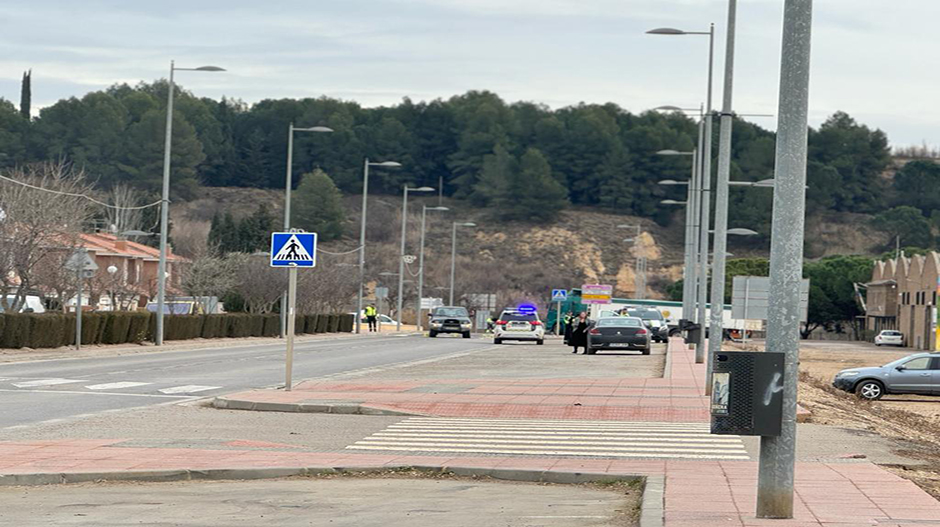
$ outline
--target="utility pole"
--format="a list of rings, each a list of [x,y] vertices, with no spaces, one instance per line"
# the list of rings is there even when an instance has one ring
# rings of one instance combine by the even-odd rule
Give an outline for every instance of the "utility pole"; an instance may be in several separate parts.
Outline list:
[[[731,156],[732,127],[733,123],[732,112],[733,77],[734,60],[736,8],[736,0],[729,0],[727,33],[725,51],[723,101],[720,122],[718,168],[717,172],[712,276],[711,295],[712,308],[710,312],[708,348],[706,362],[706,394],[711,394],[713,363],[714,354],[720,351],[723,334],[723,318],[727,240],[728,209]]]
[[[803,262],[807,141],[807,126],[812,10],[812,0],[785,0],[777,137],[776,143],[775,182],[770,267],[770,289],[768,313],[766,351],[784,353],[783,409],[781,435],[761,437],[756,516],[760,518],[792,518],[796,435],[796,411],[799,349],[800,297]]]

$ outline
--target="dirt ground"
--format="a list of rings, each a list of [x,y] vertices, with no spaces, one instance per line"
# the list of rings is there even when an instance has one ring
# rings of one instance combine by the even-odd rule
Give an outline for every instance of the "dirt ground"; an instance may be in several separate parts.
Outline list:
[[[914,353],[911,349],[879,348],[867,343],[851,342],[808,342],[801,345],[799,404],[813,413],[809,422],[843,428],[869,431],[894,440],[898,453],[922,461],[923,465],[909,466],[885,466],[890,470],[914,482],[940,500],[940,397],[889,395],[878,401],[868,402],[834,388],[831,383],[836,373],[842,369],[866,366],[878,366]]]

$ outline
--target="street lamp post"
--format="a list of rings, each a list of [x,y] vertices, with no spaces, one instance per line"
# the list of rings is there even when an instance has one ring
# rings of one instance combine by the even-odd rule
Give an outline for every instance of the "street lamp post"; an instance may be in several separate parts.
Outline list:
[[[407,202],[409,192],[434,192],[433,188],[427,186],[412,188],[405,185],[403,189],[402,221],[401,230],[401,241],[399,263],[399,272],[397,308],[396,330],[401,332],[401,325],[404,293],[403,290],[405,266],[405,259],[407,216]]]
[[[174,92],[174,71],[183,71],[220,72],[225,69],[215,66],[204,66],[196,68],[181,68],[175,67],[175,62],[171,61],[168,90],[167,114],[165,132],[165,144],[161,207],[161,223],[159,257],[158,268],[157,319],[155,335],[155,344],[160,347],[163,343],[164,333],[164,317],[166,289],[167,246],[169,203],[170,173]]]
[[[708,265],[708,236],[707,232],[710,221],[710,207],[712,128],[712,98],[714,51],[714,24],[710,24],[709,31],[705,32],[685,31],[672,28],[659,28],[647,32],[648,34],[681,36],[682,35],[707,35],[709,39],[709,48],[706,108],[704,123],[699,124],[705,127],[704,134],[699,133],[699,146],[698,150],[701,154],[701,170],[700,174],[701,204],[695,214],[700,217],[699,256],[700,273],[698,277],[698,314],[696,319],[698,323],[704,326],[707,300]],[[700,333],[700,340],[696,344],[696,356],[701,353],[699,349],[704,349],[705,343],[705,332],[703,327]]]
[[[455,277],[456,259],[456,236],[458,227],[476,227],[476,224],[472,222],[466,222],[462,223],[458,222],[453,222],[452,231],[452,240],[451,263],[450,284],[449,301],[448,305],[453,306],[454,302]]]
[[[712,309],[710,313],[708,346],[706,394],[711,394],[710,385],[714,356],[721,349],[723,329],[723,314],[726,262],[729,188],[731,157],[732,123],[732,96],[735,38],[736,0],[729,0],[728,9],[728,23],[725,50],[723,101],[720,122],[718,166],[716,188],[717,192],[715,206],[713,258],[711,290]]]
[[[295,127],[292,121],[289,125],[288,147],[285,192],[284,222],[283,224],[285,233],[290,231],[291,219],[292,170],[293,142],[294,132],[303,132],[326,133],[334,132],[329,127],[318,126],[302,128],[296,127]],[[281,337],[284,338],[286,334],[287,324],[287,295],[285,291],[281,298],[281,311],[280,315],[281,325]]]
[[[376,162],[370,162],[367,157],[364,162],[362,205],[359,254],[359,280],[357,300],[357,306],[356,325],[355,330],[357,334],[361,333],[361,315],[363,307],[363,299],[364,277],[365,255],[366,230],[369,171],[369,166],[384,167],[401,167],[400,163],[392,161]]]
[[[424,254],[426,227],[426,213],[429,211],[448,211],[449,208],[440,206],[432,207],[424,205],[422,209],[422,215],[420,237],[419,259],[418,282],[418,294],[416,314],[416,323],[418,332],[422,331],[422,321],[421,317],[422,311],[422,307],[423,285],[424,277],[423,273],[424,269]]]
[[[699,166],[698,149],[694,149],[690,152],[680,152],[673,150],[665,150],[656,152],[660,155],[690,155],[692,159],[692,173],[689,181],[663,180],[658,184],[667,185],[687,185],[687,197],[685,202],[679,202],[672,200],[664,200],[660,202],[665,205],[685,205],[685,238],[683,298],[683,319],[694,322],[696,305],[695,299],[696,285],[696,254],[694,250],[696,236],[695,207],[697,198],[695,187]]]
[[[800,303],[805,219],[805,195],[807,144],[807,126],[812,18],[812,0],[785,0],[784,13],[777,138],[775,155],[776,179],[774,194],[770,265],[770,294],[768,310],[766,351],[784,353],[783,408],[781,435],[761,437],[756,516],[760,518],[793,518],[793,510],[799,344]]]

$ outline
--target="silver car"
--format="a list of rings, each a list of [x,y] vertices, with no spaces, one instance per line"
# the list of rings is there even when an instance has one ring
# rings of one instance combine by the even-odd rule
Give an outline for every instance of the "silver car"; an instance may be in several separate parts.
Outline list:
[[[837,388],[852,393],[856,393],[861,399],[876,400],[887,394],[903,394],[940,395],[940,352],[920,353],[902,358],[880,367],[872,367],[852,368],[840,371],[832,383]]]

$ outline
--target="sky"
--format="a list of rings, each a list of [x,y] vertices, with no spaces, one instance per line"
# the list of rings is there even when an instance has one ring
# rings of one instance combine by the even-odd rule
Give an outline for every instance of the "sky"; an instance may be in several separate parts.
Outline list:
[[[720,107],[728,0],[281,0],[273,2],[234,0],[118,0],[0,0],[0,96],[18,103],[21,75],[31,68],[34,109],[118,83],[134,83],[167,77],[171,58],[182,68],[213,64],[228,69],[223,73],[177,72],[176,81],[199,96],[238,98],[250,103],[270,98],[332,97],[356,101],[365,106],[393,105],[406,96],[416,101],[445,98],[473,89],[494,91],[507,101],[534,101],[556,108],[579,103],[613,103],[637,113],[662,105],[696,107],[705,100],[708,54],[708,36],[653,36],[644,31],[662,26],[702,32],[715,23],[715,108]],[[929,0],[827,0],[815,2],[810,99],[810,125],[817,126],[835,111],[845,111],[864,124],[886,131],[892,145],[940,145],[940,105],[931,100],[940,82],[935,50],[940,48],[940,35],[934,24],[940,17],[940,2]],[[739,0],[734,67],[734,110],[740,114],[778,114],[777,99],[784,0]],[[774,117],[754,117],[750,120],[772,130],[777,126]]]

